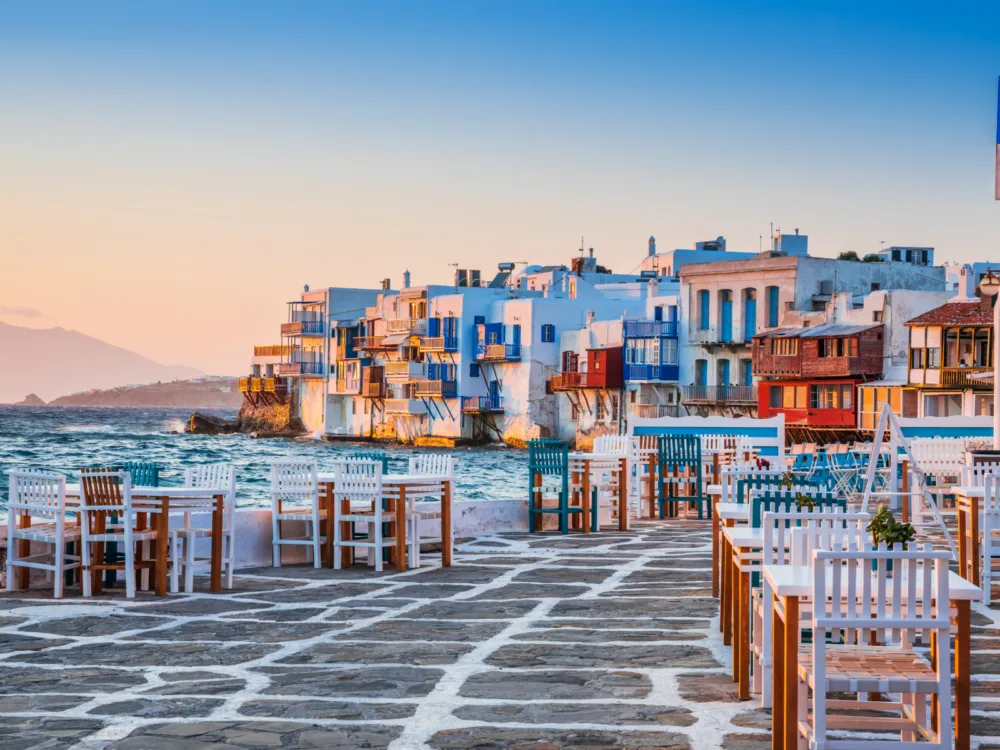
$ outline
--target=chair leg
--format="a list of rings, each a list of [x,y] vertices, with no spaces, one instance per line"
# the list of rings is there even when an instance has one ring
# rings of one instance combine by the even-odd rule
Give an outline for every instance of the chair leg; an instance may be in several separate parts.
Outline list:
[[[175,594],[179,592],[179,569],[181,566],[180,552],[181,544],[181,536],[178,534],[173,534],[170,538],[170,591]]]
[[[273,556],[273,567],[277,568],[281,568],[280,543],[280,522],[276,517],[277,509],[272,509],[272,534]]]
[[[64,582],[63,569],[65,548],[61,541],[56,541],[54,545],[54,556],[55,560],[54,579],[54,589],[53,593],[54,599],[61,599],[63,594],[63,580]]]
[[[224,536],[224,546],[226,553],[225,564],[227,565],[226,572],[226,581],[225,586],[228,590],[233,588],[233,579],[235,560],[235,553],[233,532],[232,531]]]
[[[124,544],[125,560],[126,594],[126,599],[131,599],[135,598],[136,590],[135,551],[134,553],[135,544]],[[144,572],[149,569],[144,569]]]
[[[374,526],[374,536],[375,568],[376,572],[382,572],[383,568],[383,546],[382,523],[374,522],[376,523],[369,523],[369,536],[371,536],[371,527]]]
[[[92,596],[92,577],[90,568],[91,564],[91,542],[85,539],[81,544],[82,565],[81,574],[82,593],[84,597],[88,597]],[[89,522],[86,518],[83,523]]]
[[[155,558],[153,554],[151,542],[145,540],[142,544],[142,551],[143,559],[150,560],[154,560]],[[150,586],[149,578],[150,574],[150,568],[142,568],[140,575],[141,585],[144,590],[148,590]]]
[[[335,515],[333,527],[334,540],[333,543],[333,566],[335,570],[340,570],[342,567],[341,552],[342,548],[341,523],[339,517]]]
[[[311,522],[312,532],[312,543],[314,568],[319,569],[322,565],[322,557],[320,539],[320,521],[318,517],[313,517]]]
[[[185,579],[184,584],[186,593],[192,593],[194,588],[193,581],[194,575],[196,539],[193,535],[185,535],[184,548],[184,552],[185,560],[184,565]]]

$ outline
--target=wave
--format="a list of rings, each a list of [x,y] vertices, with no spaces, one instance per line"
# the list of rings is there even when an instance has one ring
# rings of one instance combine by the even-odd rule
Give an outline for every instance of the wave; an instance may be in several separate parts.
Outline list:
[[[56,427],[56,431],[73,433],[80,432],[87,432],[110,433],[118,431],[117,427],[113,425],[61,425]]]

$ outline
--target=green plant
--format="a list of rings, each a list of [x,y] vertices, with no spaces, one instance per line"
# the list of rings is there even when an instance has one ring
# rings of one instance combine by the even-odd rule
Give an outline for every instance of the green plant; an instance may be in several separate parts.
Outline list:
[[[785,472],[781,477],[778,484],[780,488],[791,489],[794,485],[795,479],[795,475],[791,472]]]
[[[874,253],[869,253],[862,258],[862,262],[869,263],[879,263],[883,262],[883,258],[879,255]]]
[[[799,492],[795,497],[794,500],[798,509],[807,509],[811,510],[819,506],[819,503],[813,498]]]
[[[860,261],[861,259],[856,251],[852,250],[848,251],[842,252],[838,255],[838,260],[853,261]]]
[[[865,529],[872,534],[873,543],[876,547],[884,541],[889,548],[901,543],[903,551],[907,549],[908,543],[913,541],[916,535],[916,530],[911,524],[898,522],[889,508],[880,504],[874,517]]]

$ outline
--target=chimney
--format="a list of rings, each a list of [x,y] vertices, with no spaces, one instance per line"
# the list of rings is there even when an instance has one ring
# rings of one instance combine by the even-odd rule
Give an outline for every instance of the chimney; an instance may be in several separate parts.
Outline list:
[[[955,300],[977,301],[976,288],[976,282],[972,267],[966,264],[961,267],[959,274],[958,293]]]
[[[589,257],[592,258],[594,257],[594,248],[590,247],[592,248],[589,248]]]
[[[403,288],[409,288],[410,286],[411,275],[409,270],[405,270],[403,276]]]
[[[382,289],[383,291],[387,291],[391,289],[391,280],[388,278],[386,278],[382,280]]]
[[[654,236],[650,236],[648,243],[648,255],[651,257],[656,255],[656,242]]]
[[[586,313],[586,322],[588,329],[592,325],[596,317],[596,311],[593,309],[588,309]]]

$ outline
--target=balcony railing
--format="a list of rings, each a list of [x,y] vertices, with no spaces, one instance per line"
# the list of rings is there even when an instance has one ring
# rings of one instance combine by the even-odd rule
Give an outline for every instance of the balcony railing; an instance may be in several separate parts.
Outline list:
[[[386,324],[388,334],[425,334],[427,327],[427,320],[419,318],[402,318],[398,319],[387,319]]]
[[[321,319],[312,319],[308,320],[301,320],[281,324],[281,334],[285,336],[291,336],[312,335],[323,336],[325,328],[324,323]]]
[[[682,399],[686,402],[729,403],[757,403],[757,398],[756,386],[727,386],[723,385],[717,386],[688,385],[682,387]]]
[[[287,357],[291,355],[295,346],[287,345],[264,345],[262,346],[254,346],[254,357]]]
[[[288,390],[284,380],[273,378],[247,377],[241,377],[238,386],[241,393],[264,393],[283,394]]]
[[[334,381],[334,392],[346,394],[355,394],[359,393],[361,386],[361,380],[358,378],[339,378]]]
[[[280,363],[278,367],[280,375],[322,376],[325,372],[325,366],[323,362],[319,361],[311,361],[309,362],[290,362]]]
[[[425,377],[425,363],[417,362],[406,360],[386,362],[384,366],[385,379],[406,381]]]
[[[354,347],[358,350],[370,350],[382,348],[384,339],[384,336],[361,336],[354,339]]]
[[[643,418],[652,418],[675,417],[679,416],[679,408],[677,405],[655,404],[634,404],[632,409],[635,416]]]
[[[435,397],[439,398],[450,397],[454,397],[457,392],[457,385],[456,381],[441,380],[421,380],[416,383],[415,394],[419,397]]]
[[[426,406],[423,401],[416,399],[411,399],[404,398],[400,399],[389,399],[385,400],[385,413],[390,414],[409,414],[414,415],[426,413]]]
[[[462,411],[465,413],[481,413],[504,412],[503,397],[477,396],[479,397],[462,397]]]
[[[659,365],[647,364],[627,364],[625,370],[626,380],[631,381],[676,381],[678,377],[678,365],[663,364]]]
[[[980,387],[986,389],[993,389],[993,383],[989,381],[979,380],[974,379],[970,376],[985,372],[989,372],[993,369],[991,367],[978,367],[948,368],[942,368],[941,373],[941,385],[946,386],[975,387]]]
[[[360,390],[360,394],[365,398],[376,399],[381,399],[385,398],[385,383],[382,381],[375,381],[362,383]]]
[[[678,334],[677,321],[627,321],[623,322],[623,336],[627,338],[637,338],[656,337],[677,338]]]
[[[421,342],[420,346],[421,350],[428,352],[455,352],[458,348],[458,341],[457,336],[450,336],[446,337],[425,337]]]
[[[519,361],[521,357],[521,344],[479,344],[477,348],[477,360],[486,361]]]

